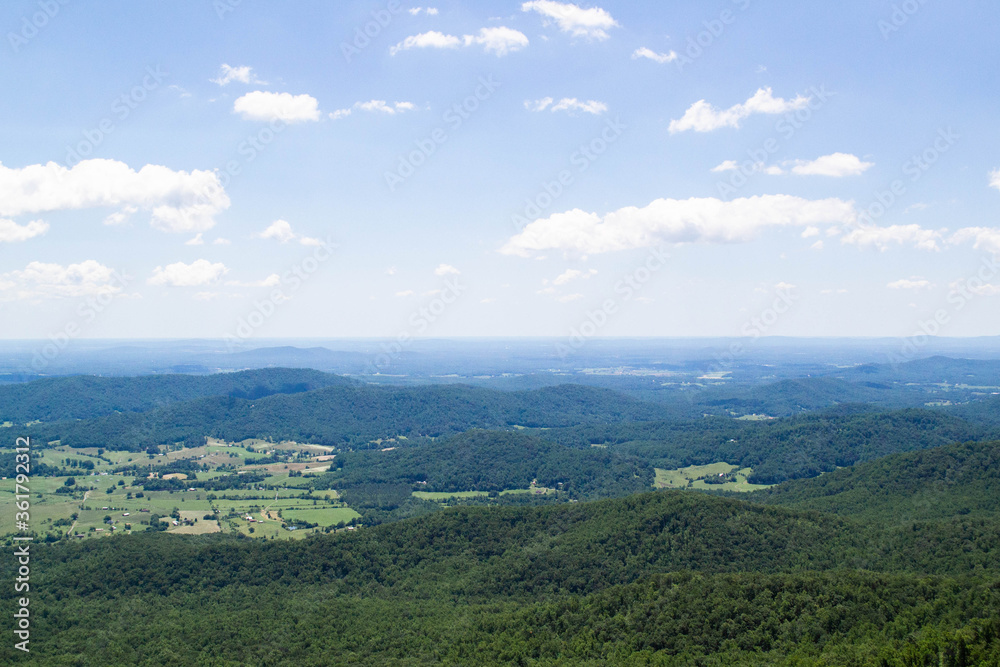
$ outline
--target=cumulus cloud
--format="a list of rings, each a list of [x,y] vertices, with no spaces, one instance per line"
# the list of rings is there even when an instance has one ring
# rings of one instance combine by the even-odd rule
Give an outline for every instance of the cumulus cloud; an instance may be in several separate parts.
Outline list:
[[[871,226],[856,227],[841,237],[842,243],[868,247],[873,246],[881,251],[885,251],[892,245],[904,245],[911,244],[920,249],[938,251],[940,247],[938,242],[941,238],[941,234],[937,231],[925,229],[915,224],[908,225],[893,225],[885,227]]]
[[[606,31],[619,25],[607,11],[599,7],[584,9],[574,4],[557,2],[553,0],[535,0],[522,3],[522,12],[535,11],[547,19],[554,21],[561,31],[569,33],[574,36],[600,40],[606,40],[609,36]]]
[[[22,242],[41,235],[48,231],[49,226],[46,222],[39,220],[32,221],[24,225],[19,225],[12,220],[0,219],[0,243],[9,243]]]
[[[909,290],[930,289],[934,287],[931,282],[925,279],[917,277],[912,277],[908,279],[901,279],[888,283],[887,286],[889,289],[904,290]]]
[[[355,110],[388,115],[394,115],[414,110],[416,107],[412,102],[394,102],[390,104],[383,100],[373,100],[366,102],[357,102],[352,106],[347,108],[335,110],[329,114],[330,118],[335,120],[349,116]]]
[[[461,273],[458,269],[451,265],[442,263],[434,271],[435,276],[457,275]]]
[[[530,44],[528,38],[522,33],[516,30],[500,26],[489,28],[482,28],[477,35],[465,35],[461,37],[446,34],[436,31],[430,31],[416,35],[410,36],[390,48],[390,55],[395,55],[403,51],[420,48],[452,49],[477,45],[482,46],[485,52],[494,54],[499,57],[522,49]]]
[[[146,282],[151,285],[160,286],[190,287],[208,285],[216,283],[228,270],[223,263],[212,263],[204,259],[199,259],[190,264],[179,262],[164,267],[158,266],[154,269],[153,275]]]
[[[422,12],[428,15],[436,15],[440,12],[437,8],[429,7],[415,7],[407,9],[409,13],[414,16],[418,15]]]
[[[28,299],[69,298],[107,294],[118,294],[124,288],[124,280],[112,269],[94,260],[87,260],[82,262],[65,266],[53,263],[31,262],[22,270],[17,270],[0,275],[0,293],[6,299]]]
[[[185,245],[192,246],[199,246],[204,244],[203,235],[202,233],[199,233],[194,237],[185,242]]]
[[[1000,190],[1000,169],[996,169],[989,173],[989,186]]]
[[[146,165],[136,172],[123,162],[107,159],[82,160],[71,168],[52,162],[11,169],[0,164],[0,215],[16,216],[26,213],[106,207],[116,207],[126,217],[140,208],[150,211],[152,227],[171,232],[193,232],[204,231],[214,226],[214,216],[230,206],[230,201],[216,173],[211,171],[175,171],[163,166]]]
[[[597,274],[597,269],[591,269],[585,272],[581,270],[573,269],[569,269],[558,276],[552,281],[554,285],[563,285],[581,278],[585,279]]]
[[[261,232],[254,233],[252,237],[269,240],[275,240],[283,244],[297,239],[300,244],[308,246],[315,246],[322,245],[321,239],[300,236],[293,231],[289,222],[282,219],[278,219]]]
[[[961,228],[949,238],[949,242],[955,244],[969,242],[973,242],[973,248],[977,250],[986,250],[995,254],[1000,254],[1000,228],[975,227]]]
[[[221,86],[225,86],[234,81],[246,84],[266,84],[266,82],[258,79],[249,66],[243,66],[233,67],[225,63],[221,65],[219,77],[209,80]]]
[[[837,199],[809,200],[789,195],[764,195],[725,201],[715,198],[659,199],[642,208],[631,206],[601,216],[576,209],[531,222],[500,249],[502,253],[527,257],[531,252],[553,249],[590,254],[652,246],[662,243],[732,243],[751,241],[768,228],[786,226],[813,226],[823,223],[848,223],[855,219],[854,204]]]
[[[280,120],[289,123],[294,123],[310,121],[317,121],[321,118],[317,99],[307,94],[293,95],[289,93],[279,93],[264,91],[253,91],[242,96],[234,102],[233,111],[248,120],[263,121]]]
[[[738,169],[739,165],[735,160],[726,160],[721,163],[715,167],[714,167],[709,171],[716,173],[734,170]]]
[[[810,161],[802,160],[796,160],[791,163],[791,173],[799,175],[817,175],[835,177],[841,177],[859,175],[874,165],[874,163],[861,161],[857,156],[838,152],[820,157]]]
[[[632,52],[632,59],[638,59],[643,58],[651,60],[658,63],[663,64],[674,61],[678,58],[678,54],[672,50],[667,53],[658,53],[646,47],[641,47]]]
[[[717,109],[703,99],[692,104],[680,119],[671,120],[668,128],[670,133],[675,133],[690,130],[698,132],[707,132],[725,127],[738,128],[741,120],[755,114],[780,114],[807,106],[811,98],[797,95],[792,101],[774,97],[771,87],[761,88],[745,102],[723,110]]]
[[[552,112],[565,111],[573,114],[576,112],[583,112],[598,115],[606,112],[608,108],[605,103],[593,100],[585,101],[581,101],[576,98],[563,98],[557,102],[551,97],[546,97],[532,101],[525,101],[524,105],[527,110],[537,112],[543,111],[547,109]]]

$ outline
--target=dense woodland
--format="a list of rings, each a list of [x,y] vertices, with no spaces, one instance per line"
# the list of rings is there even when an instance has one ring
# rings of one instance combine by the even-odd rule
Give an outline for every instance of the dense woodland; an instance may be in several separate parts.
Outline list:
[[[32,546],[32,653],[29,664],[46,665],[381,665],[808,665],[1000,665],[1000,445],[994,397],[940,409],[889,407],[896,399],[830,406],[831,397],[855,393],[850,378],[779,382],[769,386],[705,394],[683,406],[656,405],[597,387],[561,386],[509,392],[458,385],[414,387],[370,386],[320,373],[280,370],[192,379],[169,375],[150,380],[148,395],[124,379],[74,378],[47,380],[67,390],[33,413],[30,399],[0,392],[1,419],[48,419],[28,429],[43,441],[143,451],[152,445],[201,444],[206,435],[235,440],[251,437],[317,442],[338,447],[331,471],[293,479],[305,493],[332,489],[361,514],[360,527],[291,541],[250,539],[233,535],[180,536],[157,531]],[[650,491],[655,467],[673,468],[719,461],[754,469],[753,481],[783,483],[751,494]],[[197,472],[198,462],[143,457],[116,472],[135,475],[135,483],[218,492],[268,481],[256,473],[186,481],[147,478],[148,472]],[[418,491],[485,491],[455,507],[413,497]],[[740,421],[730,412],[739,409],[785,417]],[[18,660],[8,642],[0,650],[3,663]],[[4,576],[14,577],[13,559],[2,559]],[[715,401],[719,411],[690,416]],[[9,604],[15,594],[9,586],[0,595]],[[22,391],[46,393],[29,382]],[[501,493],[530,488],[552,492]]]

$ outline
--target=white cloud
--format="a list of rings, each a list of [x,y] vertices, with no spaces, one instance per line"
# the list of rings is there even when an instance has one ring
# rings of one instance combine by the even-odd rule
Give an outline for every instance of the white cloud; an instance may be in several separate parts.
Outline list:
[[[434,271],[435,276],[444,276],[452,274],[457,275],[461,273],[458,269],[453,266],[446,264],[441,263]]]
[[[425,8],[421,7],[415,7],[407,9],[411,15],[415,16],[423,12],[429,15],[436,15],[440,12],[437,8],[429,7]]]
[[[412,290],[407,290],[403,291],[397,292],[395,294],[396,297],[404,298],[412,296],[415,292]]]
[[[729,171],[738,169],[738,163],[734,160],[726,160],[721,163],[715,167],[713,167],[710,171],[715,173]]]
[[[912,277],[909,279],[901,279],[888,283],[887,286],[890,289],[904,289],[908,290],[917,289],[929,289],[933,288],[932,282],[918,277]]]
[[[995,254],[1000,254],[1000,228],[974,227],[958,229],[949,239],[950,243],[954,244],[973,241],[973,248],[977,250],[984,249]]]
[[[390,55],[395,55],[400,52],[416,48],[456,48],[462,45],[463,41],[458,37],[451,35],[446,35],[438,31],[429,31],[421,34],[409,36],[394,46],[390,48]]]
[[[48,231],[49,226],[46,222],[39,220],[32,221],[24,225],[19,225],[12,220],[0,219],[0,243],[9,243],[22,242],[41,235]]]
[[[813,226],[809,226],[802,232],[801,237],[804,238],[808,238],[819,235],[820,231],[817,227]]]
[[[990,172],[989,175],[990,179],[989,186],[1000,190],[1000,169],[997,169]]]
[[[583,253],[597,253],[654,246],[660,243],[732,243],[750,241],[767,228],[785,226],[806,226],[824,223],[847,223],[855,219],[853,203],[836,199],[808,200],[788,195],[763,195],[726,201],[714,198],[659,199],[642,208],[631,206],[601,216],[576,209],[531,222],[501,248],[501,253],[527,256],[533,251],[553,249]]]
[[[577,293],[572,293],[574,294],[564,295],[557,298],[559,302],[565,303],[577,300],[583,297],[583,294]]]
[[[604,40],[608,38],[607,29],[620,26],[607,11],[601,8],[584,9],[574,4],[557,2],[550,0],[536,0],[522,3],[522,12],[534,11],[549,19],[554,20],[561,31],[566,32],[578,37],[586,37],[599,40]]]
[[[301,245],[310,246],[318,246],[322,245],[322,240],[315,238],[300,236],[293,231],[290,223],[282,219],[278,219],[264,230],[253,234],[254,238],[266,239],[270,240],[272,239],[284,244],[297,239]]]
[[[232,67],[225,63],[221,65],[219,77],[209,80],[221,86],[225,86],[234,81],[246,84],[265,84],[267,83],[258,79],[249,66],[244,66]]]
[[[908,225],[895,225],[884,227],[870,226],[858,227],[845,234],[841,239],[842,243],[856,245],[863,247],[873,246],[884,252],[892,244],[904,245],[912,244],[918,248],[926,250],[940,250],[938,243],[942,235],[938,232],[925,229],[915,224]]]
[[[501,56],[520,50],[529,45],[529,40],[523,33],[503,26],[488,28],[482,28],[477,35],[465,35],[460,38],[453,35],[447,35],[437,31],[430,31],[408,37],[394,46],[390,48],[390,55],[395,55],[400,52],[416,48],[433,48],[442,49],[449,48],[453,49],[461,46],[482,45],[485,52]]]
[[[391,105],[384,100],[372,100],[367,102],[357,102],[351,107],[336,110],[330,113],[329,117],[335,120],[349,116],[355,110],[392,115],[413,110],[417,107],[412,102],[393,102]]]
[[[554,100],[551,96],[532,101],[525,100],[524,105],[526,110],[538,112],[543,111],[551,105],[553,104]]]
[[[290,123],[309,121],[317,121],[321,118],[317,100],[308,94],[293,95],[289,93],[277,93],[265,91],[252,91],[235,100],[233,109],[234,113],[239,113],[244,119],[262,121],[279,120]]]
[[[597,274],[597,269],[591,269],[586,272],[575,269],[569,269],[558,276],[552,281],[554,285],[563,285],[577,279],[585,279]]]
[[[226,286],[247,287],[275,287],[281,284],[281,277],[277,274],[271,274],[262,280],[249,282],[235,281],[227,281]]]
[[[104,225],[113,226],[122,225],[128,221],[132,215],[138,211],[138,207],[134,206],[125,206],[120,210],[108,215],[104,221]]]
[[[480,300],[480,303],[484,304],[488,304],[496,302],[496,298],[488,297],[489,298],[484,298]]]
[[[552,112],[562,111],[566,111],[572,114],[578,111],[589,113],[596,115],[606,112],[608,107],[605,103],[593,100],[583,102],[575,98],[563,98],[556,103],[552,97],[547,97],[532,101],[525,101],[524,106],[526,110],[537,112],[548,110]]]
[[[154,269],[153,275],[146,281],[151,285],[168,285],[178,287],[190,287],[214,284],[229,270],[221,263],[212,263],[207,260],[201,259],[189,264],[179,262],[162,267],[158,266]]]
[[[282,219],[279,219],[275,221],[263,231],[252,235],[256,238],[267,239],[273,239],[282,243],[286,243],[296,238],[296,234],[292,231],[290,223]]]
[[[117,275],[114,270],[93,260],[86,261],[66,266],[36,262],[29,263],[24,270],[17,270],[0,275],[0,289],[6,294],[5,298],[22,299],[67,298],[106,294],[116,295],[123,289],[124,283]]]
[[[386,275],[392,276],[396,274],[397,271],[396,267],[390,267],[385,270]]]
[[[810,247],[811,249],[819,251],[823,250],[824,246],[824,241],[820,240],[813,243]]]
[[[492,28],[482,28],[477,36],[465,35],[462,40],[466,46],[474,44],[483,46],[485,52],[494,54],[499,57],[525,48],[529,43],[528,39],[523,33],[503,26]]]
[[[791,162],[791,172],[798,175],[817,175],[835,177],[841,177],[859,175],[874,165],[874,163],[861,161],[857,156],[838,152],[820,157],[812,161],[798,160]]]
[[[123,162],[107,159],[82,160],[70,169],[53,162],[11,169],[0,164],[0,216],[37,212],[105,207],[118,207],[125,216],[139,207],[151,211],[151,223],[154,228],[172,232],[194,232],[207,230],[214,225],[214,216],[231,205],[216,172],[209,171],[174,171],[164,166],[146,165],[136,172]]]
[[[575,98],[564,98],[551,107],[551,112],[562,111],[568,111],[571,113],[577,111],[598,115],[607,111],[607,106],[605,103],[593,100],[583,102],[579,101]]]
[[[760,89],[744,103],[735,105],[725,110],[717,109],[703,99],[696,102],[689,107],[681,119],[671,120],[668,128],[670,133],[674,133],[690,130],[698,132],[706,132],[725,127],[738,128],[741,120],[753,114],[779,114],[805,107],[812,98],[799,96],[791,100],[773,97],[772,89],[768,87]]]
[[[672,62],[678,58],[678,54],[672,50],[667,53],[658,53],[646,47],[641,47],[632,53],[632,59],[645,58],[661,64]]]
[[[230,245],[231,241],[227,239],[223,238],[219,237],[221,238],[218,238],[213,241],[213,245]]]
[[[204,244],[203,234],[199,232],[196,236],[189,240],[185,242],[185,245],[192,246],[199,246]]]

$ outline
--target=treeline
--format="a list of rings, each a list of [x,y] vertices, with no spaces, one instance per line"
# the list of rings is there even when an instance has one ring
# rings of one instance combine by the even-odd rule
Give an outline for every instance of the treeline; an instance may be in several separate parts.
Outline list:
[[[984,439],[996,434],[994,430],[936,411],[917,409],[872,412],[865,406],[841,406],[832,409],[791,418],[755,421],[708,417],[700,420],[593,425],[546,431],[546,437],[570,446],[581,447],[603,444],[618,452],[643,459],[658,467],[669,469],[722,461],[755,470],[749,481],[753,483],[772,484],[791,479],[810,477],[895,453],[925,449],[970,440]]]
[[[203,444],[205,435],[232,441],[254,438],[295,441],[347,447],[377,447],[372,441],[401,435],[409,437],[450,435],[472,428],[504,429],[517,425],[540,427],[564,426],[580,423],[601,423],[657,419],[663,417],[663,409],[605,389],[568,385],[523,392],[507,392],[456,385],[436,385],[421,387],[345,385],[301,393],[274,395],[253,401],[232,396],[204,398],[175,404],[141,413],[122,413],[89,420],[39,425],[28,430],[40,441],[60,440],[62,444],[77,447],[97,446],[132,451],[146,450],[149,446],[182,443],[192,446]]]
[[[626,458],[601,448],[573,449],[543,439],[514,432],[470,431],[459,435],[413,447],[400,448],[389,451],[363,451],[343,453],[334,460],[335,470],[317,479],[317,484],[328,483],[347,487],[368,483],[403,484],[414,490],[437,492],[478,491],[493,492],[514,489],[527,489],[531,484],[563,491],[575,498],[613,497],[647,490],[653,485],[654,471],[646,462]]]
[[[211,396],[229,396],[254,399],[280,393],[298,393],[330,386],[356,384],[352,379],[308,369],[269,368],[211,375],[147,375],[131,377],[73,376],[46,378],[20,384],[0,385],[0,423],[8,421],[21,425],[36,420],[47,422],[88,419],[121,412],[141,412],[159,408],[172,403]]]
[[[818,478],[791,482],[751,494],[751,499],[766,503],[798,508],[819,510],[845,516],[871,518],[892,522],[963,517],[996,517],[1000,511],[1000,441],[965,443],[908,453],[897,454],[831,472]]]

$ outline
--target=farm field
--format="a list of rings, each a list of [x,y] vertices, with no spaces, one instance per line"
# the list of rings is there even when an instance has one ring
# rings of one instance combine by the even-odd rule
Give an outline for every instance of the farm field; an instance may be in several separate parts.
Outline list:
[[[723,462],[717,462],[712,464],[691,466],[677,469],[667,469],[655,468],[655,477],[654,484],[655,488],[691,488],[703,490],[718,490],[742,492],[749,492],[768,488],[773,485],[750,484],[747,479],[753,472],[752,468],[743,468]],[[734,479],[721,484],[707,484],[705,478],[716,477],[721,475],[731,475]]]
[[[232,444],[208,438],[205,445],[151,453],[84,448],[76,449],[58,445],[34,451],[32,461],[80,474],[48,476],[29,476],[31,529],[40,539],[57,539],[70,533],[88,539],[117,533],[150,531],[154,516],[168,533],[193,534],[237,531],[255,537],[298,539],[314,531],[349,523],[361,516],[344,504],[334,489],[311,492],[303,472],[316,473],[327,469],[333,448],[287,442],[276,444],[255,440]],[[15,479],[0,479],[0,536],[15,534]],[[152,469],[164,470],[152,486],[170,484],[170,488],[144,489]],[[214,481],[223,486],[204,488],[201,483]],[[185,472],[165,472],[176,465]],[[284,530],[285,524],[298,526],[298,530]],[[236,476],[229,489],[225,478]],[[317,456],[326,459],[309,466]],[[277,463],[273,462],[276,451],[281,453]],[[255,464],[266,457],[271,463]]]

